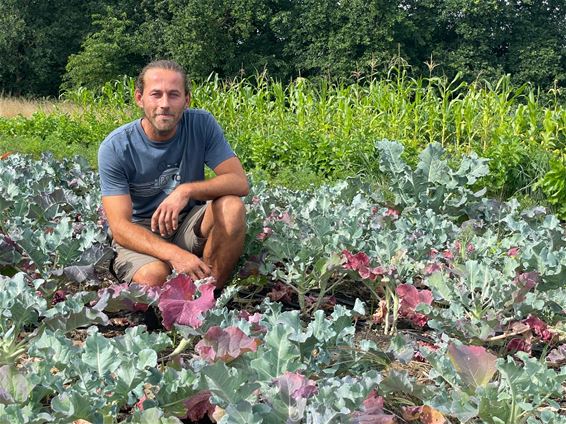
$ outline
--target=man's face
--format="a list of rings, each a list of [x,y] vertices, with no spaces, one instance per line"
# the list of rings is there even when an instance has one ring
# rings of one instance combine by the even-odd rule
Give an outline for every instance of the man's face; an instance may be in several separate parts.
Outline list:
[[[190,97],[185,91],[182,75],[175,71],[157,68],[153,68],[146,71],[144,78],[144,92],[135,91],[135,97],[137,105],[143,109],[145,117],[142,121],[142,127],[149,138],[155,141],[164,141],[169,139],[175,134],[177,124],[181,118],[184,110],[189,105]]]

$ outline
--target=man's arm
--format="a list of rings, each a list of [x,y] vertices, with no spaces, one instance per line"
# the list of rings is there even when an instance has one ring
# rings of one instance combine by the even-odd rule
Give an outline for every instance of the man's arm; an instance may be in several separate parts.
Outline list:
[[[102,202],[114,240],[123,247],[158,258],[179,272],[187,272],[192,278],[199,279],[211,276],[211,270],[204,262],[195,255],[177,246],[162,239],[145,228],[141,226],[131,222],[132,212],[132,204],[130,195],[102,196]]]
[[[233,195],[241,197],[247,195],[249,191],[249,187],[247,178],[240,161],[237,157],[232,157],[220,163],[214,170],[216,176],[208,180],[181,184],[159,205],[152,217],[151,224],[152,231],[165,235],[171,234],[177,228],[179,212],[186,206],[190,199],[201,200],[212,200],[225,195]]]
[[[198,200],[212,200],[225,195],[233,195],[241,197],[246,196],[249,192],[248,180],[240,161],[237,157],[232,157],[222,162],[213,170],[216,176],[208,180],[182,184],[179,188],[184,188],[188,197]]]

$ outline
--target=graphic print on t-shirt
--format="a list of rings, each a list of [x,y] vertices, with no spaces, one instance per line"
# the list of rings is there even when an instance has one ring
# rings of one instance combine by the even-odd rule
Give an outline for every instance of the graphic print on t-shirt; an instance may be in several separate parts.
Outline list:
[[[163,171],[159,177],[152,182],[146,183],[130,183],[130,192],[132,196],[147,197],[151,197],[163,192],[169,195],[180,183],[179,167],[176,163],[173,167],[169,167]]]

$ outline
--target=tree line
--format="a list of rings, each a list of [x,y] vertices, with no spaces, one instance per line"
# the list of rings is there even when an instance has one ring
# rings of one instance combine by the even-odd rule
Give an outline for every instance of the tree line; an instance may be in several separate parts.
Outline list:
[[[185,66],[192,78],[205,78],[214,72],[225,79],[265,72],[271,77],[285,81],[299,76],[358,81],[384,73],[393,66],[409,68],[413,75],[445,75],[453,78],[458,72],[466,80],[481,79],[494,80],[504,74],[511,74],[513,81],[520,84],[527,82],[546,88],[566,85],[566,7],[563,0],[210,0],[0,0],[0,92],[13,95],[54,96],[62,90],[83,86],[92,88],[125,75],[135,76],[144,64],[155,58],[172,58]]]

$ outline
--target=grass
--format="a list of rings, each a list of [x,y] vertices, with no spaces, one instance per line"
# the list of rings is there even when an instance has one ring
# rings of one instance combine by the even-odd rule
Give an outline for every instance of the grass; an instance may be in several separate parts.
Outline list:
[[[50,99],[30,99],[0,96],[0,117],[7,118],[21,117],[30,118],[36,113],[40,112],[48,114],[59,113],[75,114],[81,111],[79,107],[69,102]]]

